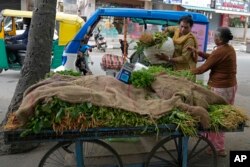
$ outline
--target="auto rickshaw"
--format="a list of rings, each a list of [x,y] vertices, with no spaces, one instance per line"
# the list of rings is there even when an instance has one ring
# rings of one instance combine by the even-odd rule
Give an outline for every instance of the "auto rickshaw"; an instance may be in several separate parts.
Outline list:
[[[93,34],[101,27],[101,33],[105,38],[108,44],[108,48],[102,58],[101,66],[95,66],[95,69],[100,68],[96,71],[101,72],[105,71],[107,75],[116,76],[124,62],[136,63],[137,62],[148,66],[148,62],[145,57],[145,52],[138,54],[138,48],[137,43],[141,35],[148,32],[153,33],[162,31],[165,27],[178,25],[179,19],[185,15],[189,15],[193,18],[194,24],[192,28],[192,32],[197,38],[199,51],[200,50],[205,52],[207,48],[209,24],[208,18],[204,15],[199,13],[182,11],[162,10],[147,10],[143,9],[121,8],[98,8],[79,31],[74,38],[65,48],[63,55],[63,63],[58,70],[77,70],[75,63],[79,49],[85,45],[93,45],[92,41],[94,40]],[[119,46],[119,41],[124,41],[128,45],[125,47]],[[124,48],[124,54],[119,51]],[[199,58],[198,61],[202,62],[203,58]]]
[[[5,9],[1,11],[2,19],[0,16],[0,69],[0,73],[4,70],[12,69],[13,70],[19,70],[22,66],[23,59],[24,59],[26,54],[26,50],[21,50],[19,54],[22,60],[18,63],[15,62],[15,55],[12,55],[6,52],[6,45],[5,40],[6,38],[20,34],[24,31],[24,26],[22,22],[22,18],[32,18],[32,11],[27,11],[15,10]],[[51,68],[54,69],[62,64],[62,55],[65,45],[71,40],[72,40],[75,35],[82,26],[84,22],[82,18],[76,15],[62,13],[57,12],[56,17],[55,28],[53,40],[52,55]]]

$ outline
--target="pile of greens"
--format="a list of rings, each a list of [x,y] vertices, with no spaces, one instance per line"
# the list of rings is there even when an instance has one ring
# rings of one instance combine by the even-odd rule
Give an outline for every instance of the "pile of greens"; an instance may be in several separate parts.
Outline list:
[[[104,127],[111,127],[115,128],[128,127],[135,127],[142,126],[146,128],[142,133],[147,132],[147,127],[151,126],[155,127],[155,131],[158,132],[158,125],[174,124],[178,128],[175,130],[181,130],[184,135],[192,136],[196,135],[199,122],[192,117],[188,112],[181,111],[177,108],[175,108],[170,112],[158,119],[153,119],[146,115],[140,115],[136,113],[130,112],[124,110],[107,107],[94,106],[90,103],[74,104],[63,101],[53,96],[52,100],[44,102],[40,102],[35,109],[34,116],[30,118],[27,124],[22,128],[26,129],[20,136],[25,136],[32,133],[38,133],[45,129],[52,129],[59,134],[65,132],[63,131],[78,130],[83,131],[89,128]],[[242,110],[229,105],[210,105],[208,110],[211,120],[210,125],[211,125],[210,129],[214,131],[218,131],[221,129],[236,129],[240,123],[245,123],[247,120],[247,116],[240,111]],[[131,82],[135,87],[148,88],[154,80],[156,74],[163,73],[167,73],[167,74],[186,78],[192,80],[194,76],[188,71],[175,71],[158,66],[153,66],[148,69],[132,72]],[[78,75],[71,71],[59,72],[63,75],[73,74]],[[50,76],[56,74],[50,72]]]
[[[148,126],[154,126],[157,133],[158,129],[157,125],[176,124],[178,129],[179,129],[186,135],[192,136],[196,134],[196,128],[198,125],[198,123],[189,113],[180,111],[177,109],[173,109],[173,111],[167,114],[159,119],[153,119],[146,115],[141,115],[137,113],[129,112],[124,110],[107,107],[103,107],[95,106],[90,103],[74,104],[63,101],[57,98],[53,97],[52,100],[43,104],[41,103],[36,106],[34,116],[30,118],[28,122],[24,127],[26,130],[20,136],[25,136],[32,133],[36,134],[40,132],[45,129],[52,129],[59,134],[69,130],[78,130],[83,131],[89,128],[104,127],[111,127],[115,128],[128,127],[136,127],[141,126],[145,127],[144,131],[145,133]]]
[[[152,34],[150,33],[146,33],[142,34],[137,43],[137,47],[136,45],[135,48],[138,53],[142,53],[146,47],[147,48],[148,48],[152,46],[157,45],[160,49],[163,44],[168,38],[168,33],[162,32],[156,32]]]
[[[51,72],[47,73],[45,77],[46,78],[48,78],[56,74],[66,75],[75,76],[81,76],[81,74],[82,73],[71,70],[63,70],[65,71]]]
[[[151,66],[147,69],[144,68],[144,69],[136,71],[133,72],[130,79],[130,83],[136,87],[141,88],[145,88],[150,87],[150,86],[155,79],[156,75],[159,74],[164,73],[173,76],[185,78],[189,80],[194,81],[195,77],[190,71],[191,70],[183,70],[175,71],[170,68],[165,68],[162,66]],[[202,83],[197,81],[197,83],[202,84]]]
[[[213,129],[215,131],[224,130],[222,129],[229,130],[233,130],[237,128],[240,124],[245,124],[245,123],[248,119],[247,115],[244,114],[246,113],[243,113],[244,110],[231,105],[210,105],[208,109],[209,114],[211,121],[210,126],[211,124],[211,129]]]
[[[197,128],[199,128],[199,122],[195,119],[187,112],[180,111],[177,107],[170,112],[158,119],[153,119],[146,115],[141,115],[136,113],[114,108],[95,106],[90,103],[74,104],[66,102],[54,97],[53,100],[43,104],[38,104],[35,109],[35,115],[29,119],[28,123],[24,127],[25,131],[20,136],[25,136],[32,133],[36,134],[45,129],[52,129],[59,134],[63,133],[64,131],[77,130],[83,131],[90,128],[105,127],[119,128],[124,127],[145,127],[142,133],[146,133],[149,126],[154,127],[157,134],[158,132],[158,125],[165,125],[172,124],[176,125],[176,130],[180,130],[184,135],[191,136],[197,135]],[[210,130],[214,131],[218,131],[221,129],[232,130],[237,128],[241,124],[245,123],[247,120],[247,116],[242,113],[239,109],[229,105],[210,105],[209,110],[209,114],[211,119],[210,126],[211,124]]]

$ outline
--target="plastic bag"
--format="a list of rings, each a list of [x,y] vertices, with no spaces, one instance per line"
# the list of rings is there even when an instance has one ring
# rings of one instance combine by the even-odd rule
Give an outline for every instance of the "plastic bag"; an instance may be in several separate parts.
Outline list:
[[[162,53],[170,57],[171,59],[173,56],[175,48],[174,45],[172,38],[168,37],[168,38],[162,45],[161,47],[160,44],[152,46],[148,48],[144,49],[144,53],[147,58],[151,64],[165,64],[169,62],[163,60],[159,60],[155,55],[156,54],[160,54]]]

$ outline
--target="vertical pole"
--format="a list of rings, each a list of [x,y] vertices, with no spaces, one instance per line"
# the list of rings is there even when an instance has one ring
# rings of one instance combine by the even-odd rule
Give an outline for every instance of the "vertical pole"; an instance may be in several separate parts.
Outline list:
[[[245,44],[247,41],[247,32],[248,28],[249,16],[246,16],[245,24],[243,37]]]
[[[184,136],[183,138],[182,136],[182,167],[187,167],[188,157],[188,143],[189,137],[188,136]]]
[[[77,167],[84,167],[83,154],[83,141],[79,140],[78,139],[75,143],[76,157]]]
[[[127,43],[127,18],[124,18],[124,52],[123,59],[125,63],[128,54],[127,51],[127,46],[128,48]]]

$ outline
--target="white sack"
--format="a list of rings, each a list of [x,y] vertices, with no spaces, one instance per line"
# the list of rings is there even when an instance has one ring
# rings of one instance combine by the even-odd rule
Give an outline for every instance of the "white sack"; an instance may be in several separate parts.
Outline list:
[[[173,56],[175,48],[174,45],[172,38],[168,37],[168,39],[164,42],[160,48],[159,49],[159,44],[157,45],[152,46],[148,48],[144,49],[144,54],[148,59],[151,64],[165,64],[168,62],[161,60],[159,60],[156,56],[155,58],[155,54],[160,54],[162,53],[170,57],[171,59]]]

